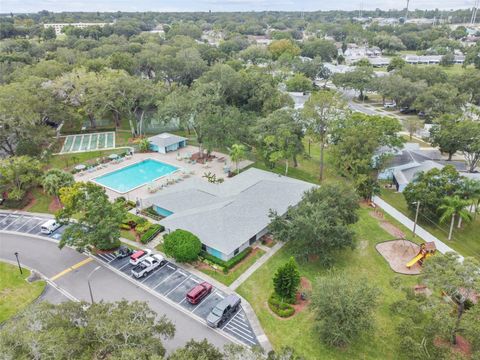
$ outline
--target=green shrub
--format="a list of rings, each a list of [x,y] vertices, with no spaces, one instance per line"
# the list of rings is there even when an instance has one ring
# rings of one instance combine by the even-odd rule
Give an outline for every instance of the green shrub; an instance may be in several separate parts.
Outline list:
[[[252,249],[253,248],[249,247],[244,250],[229,260],[225,261],[214,256],[205,251],[200,252],[201,257],[208,260],[209,261],[222,267],[224,271],[228,271],[243,260],[246,257],[251,253]]]
[[[273,293],[268,300],[269,307],[274,313],[283,318],[286,318],[292,316],[296,310],[289,304],[281,301],[281,300],[277,294]]]
[[[191,233],[184,230],[178,229],[173,232],[169,234],[164,236],[164,248],[165,254],[172,257],[176,260],[180,262],[191,262],[197,260],[199,255],[201,251],[201,243],[198,237]]]
[[[135,229],[138,234],[141,235],[145,234],[152,226],[153,224],[147,221],[143,223],[137,225]]]
[[[128,224],[122,223],[120,226],[121,229],[124,230],[130,230],[131,228],[132,227]]]
[[[148,243],[150,241],[158,234],[164,230],[164,228],[162,225],[156,224],[151,225],[147,231],[141,236],[140,241],[144,244]]]

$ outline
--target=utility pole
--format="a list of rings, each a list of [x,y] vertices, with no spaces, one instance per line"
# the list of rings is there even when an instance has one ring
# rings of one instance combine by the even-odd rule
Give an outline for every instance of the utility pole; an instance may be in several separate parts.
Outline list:
[[[406,10],[405,17],[405,23],[408,18],[409,4],[410,0],[407,0]]]
[[[419,212],[420,206],[420,201],[417,201],[416,204],[417,205],[416,210],[415,219],[413,229],[413,237],[417,236],[416,235],[416,227],[418,219]]]

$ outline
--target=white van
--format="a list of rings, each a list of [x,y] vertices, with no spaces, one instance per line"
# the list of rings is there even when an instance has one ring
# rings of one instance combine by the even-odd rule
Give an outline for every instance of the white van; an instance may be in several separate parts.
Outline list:
[[[50,234],[52,233],[62,225],[58,224],[55,220],[48,220],[48,221],[41,225],[41,233],[46,234]]]

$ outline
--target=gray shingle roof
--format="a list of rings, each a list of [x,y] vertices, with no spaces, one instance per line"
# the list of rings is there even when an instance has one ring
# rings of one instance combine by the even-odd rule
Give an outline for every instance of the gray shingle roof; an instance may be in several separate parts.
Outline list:
[[[225,254],[229,254],[266,227],[270,221],[269,214],[272,209],[283,215],[290,206],[294,206],[301,200],[303,193],[317,185],[252,168],[217,186],[198,179],[189,179],[178,185],[183,187],[168,193],[163,193],[152,197],[149,201],[156,205],[174,212],[174,214],[162,220],[161,224],[170,230],[181,229],[187,230],[198,236],[204,244],[220,251]]]
[[[162,133],[149,138],[148,139],[151,143],[159,146],[160,147],[166,147],[183,141],[188,139],[177,135],[176,135],[168,133]]]

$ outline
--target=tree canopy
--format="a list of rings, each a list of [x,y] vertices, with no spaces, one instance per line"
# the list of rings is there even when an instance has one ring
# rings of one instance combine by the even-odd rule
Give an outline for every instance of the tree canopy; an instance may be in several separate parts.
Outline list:
[[[57,221],[63,224],[69,224],[62,236],[59,244],[60,248],[67,245],[82,249],[89,245],[101,250],[108,250],[116,248],[120,245],[120,226],[125,217],[126,211],[122,204],[110,202],[104,188],[89,182],[85,183],[81,182],[77,182],[69,187],[60,188],[60,200],[64,206],[56,215]]]

